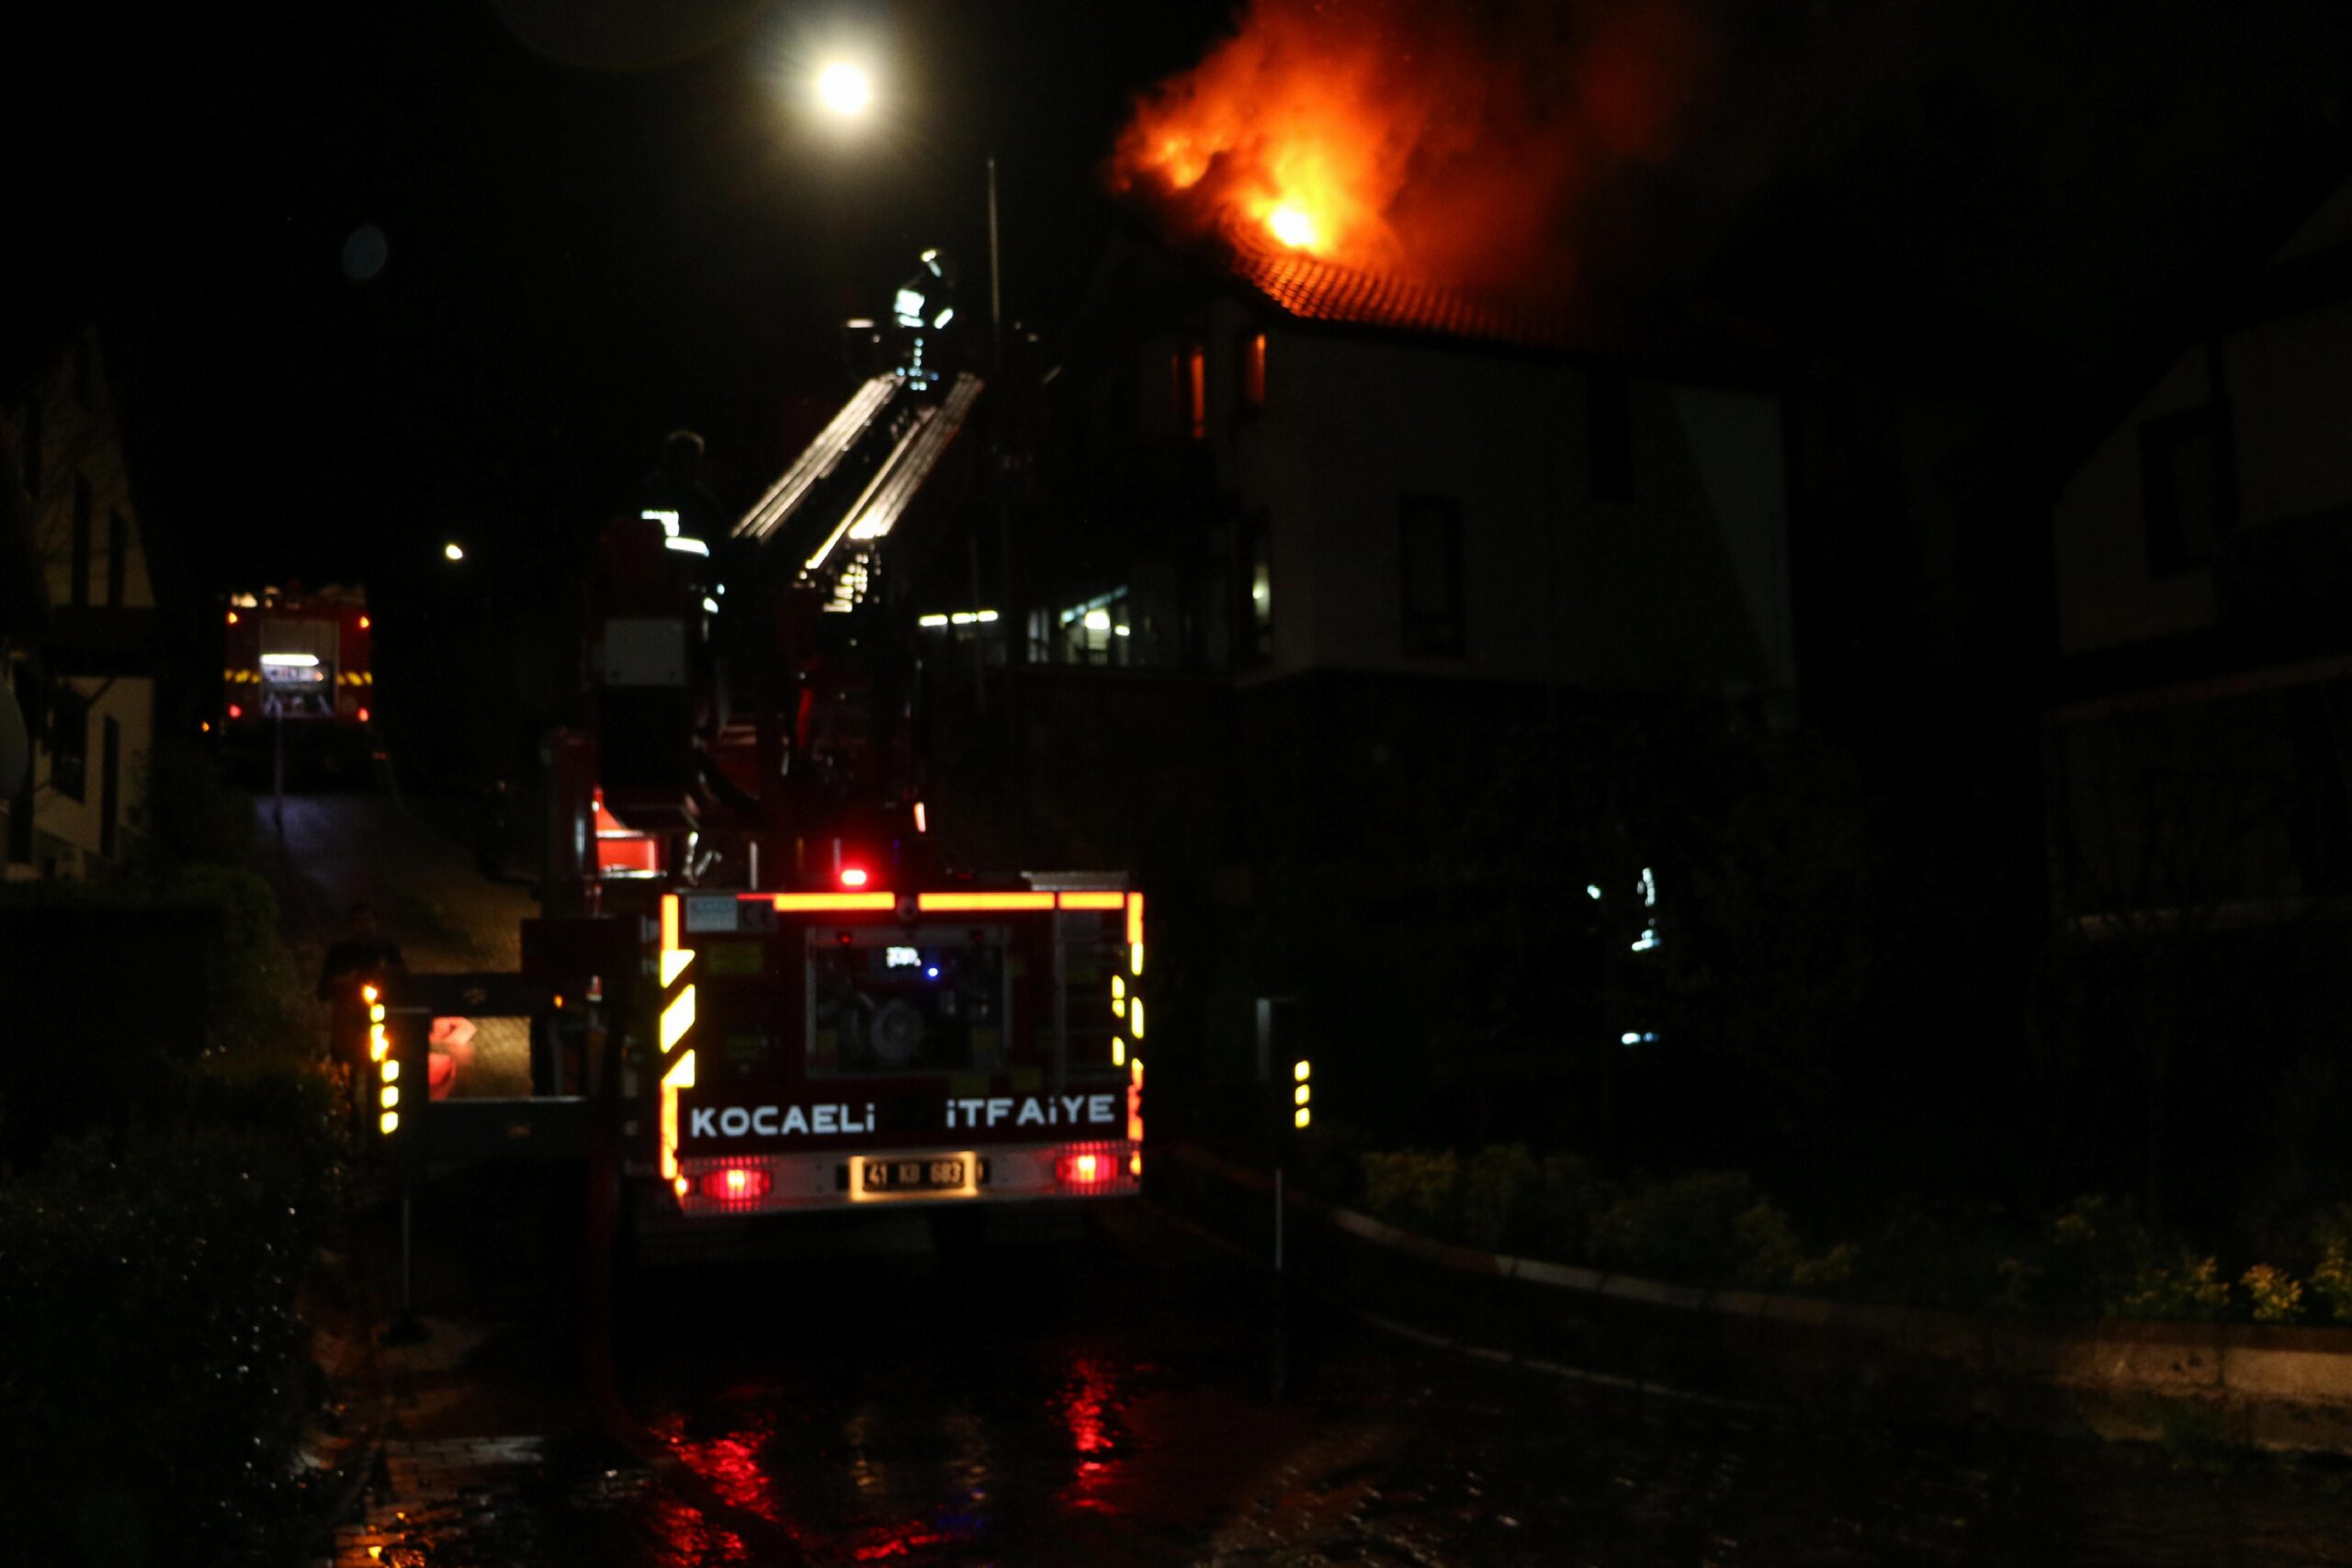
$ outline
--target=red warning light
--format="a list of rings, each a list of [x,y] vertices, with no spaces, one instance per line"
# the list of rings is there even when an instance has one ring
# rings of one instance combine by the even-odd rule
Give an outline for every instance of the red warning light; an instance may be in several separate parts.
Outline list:
[[[843,886],[854,888],[865,886],[869,879],[868,873],[864,868],[855,866],[843,867],[840,874],[840,882]]]
[[[703,1197],[726,1201],[741,1201],[765,1196],[772,1189],[772,1176],[767,1170],[757,1168],[730,1166],[705,1174],[698,1184]]]
[[[227,706],[227,716],[232,719],[238,719],[243,717],[243,710],[240,705],[232,704]]]
[[[1092,1151],[1062,1156],[1057,1162],[1056,1175],[1057,1182],[1065,1186],[1091,1186],[1110,1179],[1113,1172],[1108,1157]]]
[[[367,707],[363,706],[357,709],[356,716],[357,721],[364,724],[369,722],[370,713]]]

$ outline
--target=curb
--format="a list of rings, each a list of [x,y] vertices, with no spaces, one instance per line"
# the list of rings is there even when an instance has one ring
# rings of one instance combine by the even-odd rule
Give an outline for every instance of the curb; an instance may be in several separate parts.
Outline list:
[[[2352,1453],[2352,1328],[2107,1320],[2082,1325],[1845,1302],[1747,1290],[1692,1286],[1472,1248],[1422,1237],[1289,1186],[1284,1207],[1315,1217],[1353,1241],[1451,1273],[1498,1280],[1514,1294],[1530,1288],[1576,1312],[1612,1308],[1645,1320],[1656,1335],[1707,1342],[1734,1370],[1796,1382],[1795,1397],[1832,1395],[1839,1404],[1891,1402],[1932,1416],[2005,1420],[2123,1438],[2160,1438],[2186,1409],[2216,1419],[2233,1442],[2278,1450]],[[1271,1179],[1189,1145],[1170,1145],[1164,1156],[1233,1185],[1272,1194]]]

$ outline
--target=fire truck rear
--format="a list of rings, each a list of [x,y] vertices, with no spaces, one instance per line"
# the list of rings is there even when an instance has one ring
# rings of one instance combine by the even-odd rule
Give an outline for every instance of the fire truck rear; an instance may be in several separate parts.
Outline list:
[[[980,389],[977,378],[904,367],[865,383],[808,450],[740,520],[719,515],[693,476],[700,447],[674,440],[661,483],[608,533],[590,614],[591,720],[553,740],[550,917],[526,936],[526,972],[560,992],[597,998],[608,1028],[627,1038],[617,1089],[629,1108],[624,1160],[640,1237],[719,1233],[728,1218],[900,1205],[978,1208],[1134,1195],[1143,1171],[1145,897],[1118,872],[992,874],[948,866],[934,851],[914,728],[926,684],[907,593],[929,521],[955,509],[974,460],[964,429]]]
[[[1031,875],[1011,885],[868,886],[853,864],[837,890],[664,894],[659,917],[657,1174],[686,1217],[907,1203],[951,1204],[1123,1195],[1137,1190],[1142,1170],[1144,896],[1107,877]]]
[[[300,759],[317,758],[334,767],[365,761],[370,752],[374,696],[371,652],[373,626],[363,590],[333,585],[318,590],[265,588],[230,595],[222,615],[223,646],[222,695],[216,728],[232,756],[266,756],[280,744]]]

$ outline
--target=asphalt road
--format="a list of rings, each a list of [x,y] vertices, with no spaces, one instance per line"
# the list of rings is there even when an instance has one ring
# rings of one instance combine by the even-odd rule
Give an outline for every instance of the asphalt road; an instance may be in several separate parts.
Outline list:
[[[1265,1276],[1133,1205],[1113,1210],[1075,1247],[936,1256],[919,1231],[881,1235],[882,1250],[644,1273],[626,1292],[617,1346],[627,1404],[730,1506],[766,1523],[749,1541],[598,1437],[578,1404],[564,1313],[516,1285],[545,1262],[493,1239],[430,1292],[489,1306],[444,1327],[441,1412],[405,1431],[406,1493],[384,1498],[377,1534],[346,1545],[416,1543],[429,1563],[664,1568],[776,1562],[787,1538],[816,1562],[965,1564],[2285,1564],[2352,1562],[2352,1487],[2341,1472],[2263,1461],[2193,1464],[2155,1450],[1995,1435],[1915,1431],[1837,1417],[1747,1410],[1594,1386],[1470,1359],[1273,1293]]]

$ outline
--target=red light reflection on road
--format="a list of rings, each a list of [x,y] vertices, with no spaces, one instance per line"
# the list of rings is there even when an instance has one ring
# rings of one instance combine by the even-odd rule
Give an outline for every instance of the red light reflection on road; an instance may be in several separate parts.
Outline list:
[[[1121,1413],[1115,1370],[1104,1359],[1091,1357],[1079,1359],[1058,1397],[1059,1414],[1068,1429],[1078,1460],[1071,1483],[1062,1492],[1063,1502],[1073,1508],[1107,1514],[1119,1511],[1104,1494],[1119,1467]]]
[[[660,1552],[658,1562],[669,1568],[705,1568],[711,1563],[749,1563],[752,1559],[741,1537],[710,1524],[697,1508],[673,1496],[663,1496],[658,1500],[655,1526]]]
[[[854,1548],[852,1554],[854,1561],[867,1562],[905,1557],[916,1550],[954,1540],[958,1536],[919,1524],[910,1524]]]
[[[762,1424],[701,1439],[689,1438],[682,1417],[673,1416],[656,1426],[658,1433],[684,1465],[703,1480],[728,1505],[773,1522],[780,1521],[781,1512],[772,1482],[761,1467],[758,1456],[772,1435]],[[712,1562],[733,1564],[753,1562],[753,1556],[740,1535],[709,1519],[702,1510],[681,1499],[663,1498],[657,1521],[667,1563],[697,1568]]]

